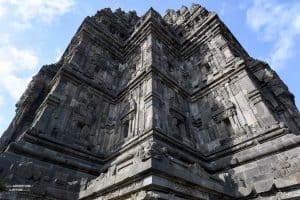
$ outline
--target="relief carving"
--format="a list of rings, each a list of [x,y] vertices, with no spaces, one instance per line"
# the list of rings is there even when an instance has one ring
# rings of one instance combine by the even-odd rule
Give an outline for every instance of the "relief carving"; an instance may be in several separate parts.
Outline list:
[[[235,103],[233,103],[230,99],[230,97],[226,89],[223,86],[217,89],[219,90],[213,92],[214,99],[210,100],[214,103],[211,103],[211,109],[212,117],[216,124],[217,124],[218,128],[222,133],[220,133],[222,136],[233,137],[240,135],[245,132],[241,125],[240,121],[237,115],[237,109]]]
[[[58,136],[59,132],[58,126],[59,120],[58,122],[59,118],[59,114],[57,109],[54,109],[51,115],[51,118],[50,118],[52,121],[53,127],[51,133],[50,133],[52,137],[57,138],[59,135]]]
[[[5,144],[0,146],[0,191],[5,190],[1,180],[12,189],[11,196],[31,195],[38,193],[36,199],[186,199],[237,199],[266,198],[271,194],[271,198],[284,199],[279,190],[289,193],[298,187],[299,180],[298,132],[293,121],[300,125],[299,114],[294,102],[293,96],[274,71],[248,56],[215,13],[210,13],[200,6],[194,4],[191,9],[184,7],[178,11],[169,11],[165,18],[166,22],[152,8],[145,16],[137,17],[134,12],[126,13],[120,10],[113,12],[109,8],[99,12],[93,17],[87,17],[79,29],[60,62],[42,69],[38,76],[34,77],[27,90],[18,102],[16,118],[5,134]],[[239,137],[242,130],[246,130],[248,135]],[[268,191],[257,191],[258,187],[266,187]],[[285,123],[288,127],[276,124],[277,120]],[[54,193],[59,197],[52,197],[49,193]],[[226,172],[232,173],[225,177]],[[223,178],[222,183],[217,177]],[[79,190],[80,182],[83,187]]]
[[[179,139],[183,138],[184,139],[190,139],[190,135],[187,129],[187,120],[185,114],[184,116],[185,110],[183,100],[176,96],[175,97],[171,97],[169,100],[169,107],[170,107],[169,111],[168,122],[170,130],[170,132],[175,138]]]
[[[85,91],[82,91],[79,96],[77,100],[73,99],[71,105],[73,108],[73,110],[71,118],[71,134],[74,134],[76,139],[82,144],[86,143],[88,139],[89,134],[91,134],[91,129],[96,119],[95,110],[96,112],[96,103],[95,103],[93,95],[89,92]]]
[[[198,132],[199,131],[203,129],[203,123],[201,117],[197,116],[199,117],[193,116],[192,117],[192,123],[195,128],[197,128]]]
[[[151,158],[160,159],[161,159],[162,151],[161,147],[155,142],[151,141],[149,141],[144,144],[138,147],[136,155],[139,159],[140,160],[143,162]]]
[[[171,120],[170,123],[171,133],[174,137],[178,139],[187,137],[186,122],[186,118],[182,114],[177,112],[177,111],[171,109],[170,112],[170,116],[169,120]]]
[[[31,162],[21,162],[23,163],[19,163],[16,168],[16,176],[20,179],[24,179],[28,181],[39,182],[41,178],[42,174],[42,171]]]
[[[243,177],[235,175],[232,177],[233,183],[235,188],[236,186],[240,187],[247,188],[246,181]]]
[[[194,163],[189,165],[189,168],[192,172],[193,173],[199,176],[199,177],[208,179],[211,175],[198,163],[200,162],[196,162]]]
[[[131,93],[126,101],[125,99],[124,102],[123,108],[121,113],[121,117],[122,131],[124,138],[131,137],[133,137],[136,133],[134,129],[133,128],[136,122],[135,119],[135,115],[137,111],[137,104],[133,97],[133,94]]]
[[[275,166],[272,167],[272,170],[274,174],[274,179],[282,178],[283,177],[287,177],[297,170],[299,167],[298,165],[299,161],[296,156],[288,157],[290,156],[285,156],[279,160],[280,161],[276,163]]]
[[[101,126],[102,131],[106,134],[111,135],[115,133],[116,120],[112,118],[109,118],[107,122],[103,124],[105,125]]]

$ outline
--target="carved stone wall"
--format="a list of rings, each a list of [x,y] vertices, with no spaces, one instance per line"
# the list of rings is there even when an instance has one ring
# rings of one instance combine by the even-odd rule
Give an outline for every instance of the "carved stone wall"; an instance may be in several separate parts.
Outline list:
[[[17,105],[16,116],[1,138],[0,169],[0,199],[138,199],[193,199],[210,200],[233,199],[300,199],[300,173],[299,142],[300,116],[294,102],[294,97],[275,72],[264,62],[251,58],[215,13],[208,11],[199,5],[194,4],[189,8],[184,6],[176,11],[169,9],[164,17],[151,8],[141,18],[134,12],[125,12],[119,9],[113,12],[109,9],[100,10],[93,16],[85,19],[70,43],[61,60],[56,64],[44,66],[33,79]]]

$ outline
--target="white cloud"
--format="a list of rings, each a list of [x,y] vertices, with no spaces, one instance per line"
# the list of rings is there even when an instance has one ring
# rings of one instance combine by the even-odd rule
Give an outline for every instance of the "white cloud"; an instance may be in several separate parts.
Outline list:
[[[62,50],[60,48],[56,48],[55,51],[55,62],[58,62],[60,59],[62,55]]]
[[[0,31],[0,104],[1,108],[0,119],[0,137],[2,132],[7,126],[7,114],[4,118],[4,112],[11,113],[10,111],[6,110],[9,106],[6,105],[14,104],[20,97],[25,90],[31,78],[31,76],[37,72],[37,65],[39,61],[37,56],[39,47],[35,44],[43,41],[37,41],[31,44],[30,49],[26,46],[21,48],[20,45],[24,45],[23,41],[28,35],[25,34],[18,31],[32,28],[44,23],[50,24],[54,20],[68,12],[72,9],[75,3],[75,0],[0,0],[0,23],[2,27]]]
[[[29,29],[31,28],[31,24],[30,22],[22,21],[15,21],[11,23],[11,24],[14,29],[14,30],[19,31],[20,31],[24,30]]]
[[[31,76],[36,70],[36,66],[38,62],[38,59],[34,52],[26,49],[22,49],[11,43],[13,32],[8,28],[12,27],[17,31],[31,28],[33,22],[51,23],[54,18],[62,15],[69,11],[73,6],[76,0],[0,0],[0,20],[6,24],[0,32],[0,95],[4,96],[8,94],[16,100],[17,100],[26,88],[27,85],[31,78]]]
[[[0,138],[4,132],[5,131],[7,127],[5,123],[5,121],[3,115],[0,114]]]
[[[6,14],[7,12],[6,8],[1,6],[0,9],[0,18]],[[0,0],[0,2],[1,2],[1,1]]]
[[[74,4],[74,0],[0,0],[0,17],[4,15],[9,13],[9,18],[13,18],[13,23],[12,21],[13,26],[17,29],[25,29],[31,27],[31,21],[39,21],[48,23],[52,21],[56,16],[60,16],[64,14],[70,10]],[[9,10],[9,12],[5,11]]]
[[[4,105],[5,101],[4,103],[4,98],[1,94],[0,97],[0,107]]]
[[[221,16],[225,16],[223,15],[225,14],[227,5],[225,1],[221,3],[220,14]]]
[[[271,66],[278,69],[284,66],[286,61],[294,56],[296,40],[300,37],[300,2],[285,1],[271,0],[254,0],[252,5],[247,9],[247,24],[262,37],[263,40],[267,42],[274,42],[275,44],[272,51],[269,56],[268,60],[269,59]]]
[[[9,43],[0,44],[0,89],[8,94],[16,100],[19,98],[26,88],[31,78],[31,75],[23,75],[35,70],[38,62],[38,58],[34,54],[34,53],[28,50],[20,49],[16,48],[16,47]]]
[[[294,29],[298,32],[296,33],[300,33],[300,13],[299,16],[297,16],[293,22]]]
[[[9,43],[10,39],[10,37],[8,33],[4,33],[0,35],[0,45],[6,44]]]
[[[3,129],[2,131],[2,125],[4,121],[4,118],[1,114],[0,117],[0,137],[1,135],[4,131]]]

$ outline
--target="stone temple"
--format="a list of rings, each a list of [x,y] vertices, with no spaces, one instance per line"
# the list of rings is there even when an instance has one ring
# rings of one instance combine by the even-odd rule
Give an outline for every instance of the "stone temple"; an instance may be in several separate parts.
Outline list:
[[[98,11],[95,16],[86,17],[58,63],[44,66],[33,79],[16,106],[16,116],[1,138],[0,169],[0,199],[95,200],[148,200],[152,199],[177,200],[242,200],[246,199],[273,200],[300,200],[300,116],[292,95],[286,86],[268,64],[250,57],[233,35],[214,12],[209,12],[199,5],[194,4],[189,8],[183,6],[179,11],[168,10],[163,17],[151,7],[141,18],[133,11],[127,13],[118,8],[114,13],[109,8]]]

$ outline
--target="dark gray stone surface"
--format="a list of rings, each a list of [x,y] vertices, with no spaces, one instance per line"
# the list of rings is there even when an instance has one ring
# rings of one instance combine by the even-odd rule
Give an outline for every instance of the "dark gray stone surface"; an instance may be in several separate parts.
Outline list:
[[[109,9],[103,9],[94,16],[85,19],[58,63],[44,66],[33,79],[17,105],[16,115],[8,129],[1,138],[0,169],[0,199],[57,199],[61,200],[86,199],[104,200],[109,199],[192,199],[211,200],[234,199],[260,199],[267,200],[290,199],[300,199],[300,139],[299,135],[300,121],[299,112],[295,105],[293,96],[275,72],[264,62],[251,58],[215,13],[209,12],[199,5],[194,4],[191,8],[183,7],[179,11],[168,10],[164,17],[151,8],[144,16],[138,17],[135,12],[126,13],[119,9],[113,12]]]

